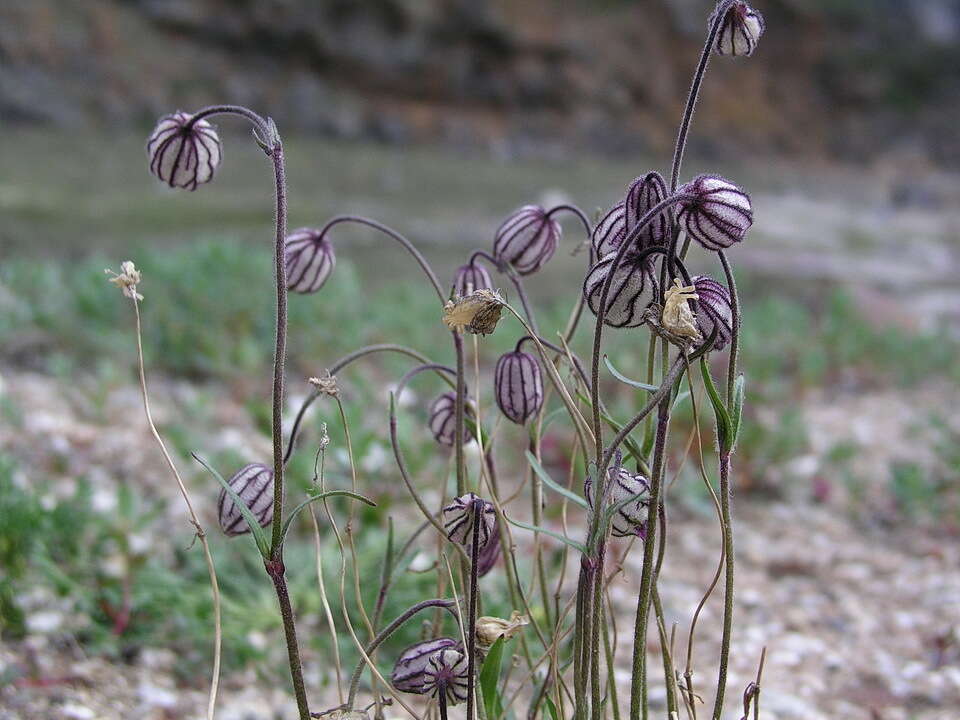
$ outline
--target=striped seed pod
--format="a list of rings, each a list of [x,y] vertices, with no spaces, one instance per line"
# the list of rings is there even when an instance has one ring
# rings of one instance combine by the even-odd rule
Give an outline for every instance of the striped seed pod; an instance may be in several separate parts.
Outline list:
[[[703,336],[707,339],[717,328],[717,334],[713,348],[721,351],[731,339],[733,332],[733,313],[730,293],[724,285],[706,276],[693,276],[692,283],[698,297],[697,304],[697,323]]]
[[[608,293],[604,324],[619,328],[637,327],[645,323],[644,311],[656,295],[657,284],[653,271],[653,264],[648,260],[641,262],[625,255],[617,268]],[[597,316],[599,309],[603,286],[617,253],[610,253],[592,267],[585,278],[583,289],[590,310]]]
[[[715,52],[719,55],[738,56],[750,56],[754,51],[761,35],[765,29],[765,23],[762,15],[751,7],[745,2],[739,0],[732,3],[724,13],[714,47]],[[720,9],[720,3],[708,20],[708,28],[712,28],[717,19],[717,14]]]
[[[424,672],[423,693],[439,699],[442,694],[448,706],[456,705],[467,700],[469,666],[466,654],[455,649],[445,649],[430,655]]]
[[[273,508],[274,472],[263,464],[252,463],[245,466],[229,479],[228,484],[251,511],[262,527],[269,525],[273,518]],[[249,533],[250,529],[240,510],[236,506],[232,498],[228,497],[226,490],[221,489],[218,499],[218,515],[219,523],[224,533],[229,536],[234,536]]]
[[[222,146],[216,131],[210,123],[202,119],[188,125],[192,115],[180,111],[161,118],[148,139],[146,149],[149,161],[150,172],[170,187],[183,188],[192,191],[200,184],[210,181],[221,161],[222,155]]]
[[[449,391],[437,397],[430,406],[428,423],[431,432],[438,443],[445,446],[452,447],[455,443],[456,405],[456,393]],[[473,417],[473,411],[468,399],[465,399],[465,417]],[[464,433],[464,443],[468,442],[473,438],[465,422]]]
[[[677,191],[692,197],[679,203],[678,220],[689,235],[706,249],[714,251],[725,249],[742,240],[754,220],[750,197],[736,186],[721,177],[713,175],[701,175],[683,186]]]
[[[493,290],[494,286],[490,275],[485,267],[479,263],[470,262],[459,267],[455,273],[452,289],[454,297],[465,297],[477,290]]]
[[[318,292],[334,269],[336,261],[333,245],[320,230],[312,228],[299,228],[286,237],[284,246],[287,286],[288,290],[304,294]]]
[[[648,481],[641,475],[632,473],[618,465],[608,470],[608,484],[605,492],[607,500],[604,506],[608,508],[623,503],[611,517],[611,534],[616,537],[645,537],[650,500]],[[585,483],[585,493],[589,504],[593,509],[592,488],[592,480],[588,477]]]
[[[447,649],[454,649],[458,647],[459,642],[451,638],[442,637],[431,640],[415,643],[404,650],[397,659],[391,677],[391,682],[396,689],[406,693],[425,694],[424,683],[426,670],[429,660],[434,654]]]
[[[534,273],[550,259],[557,247],[562,233],[560,224],[548,216],[545,210],[540,206],[528,205],[522,207],[509,216],[496,232],[493,251],[494,256],[500,263],[508,263],[521,275],[528,275]]]
[[[603,257],[619,249],[620,245],[646,213],[666,198],[666,185],[661,175],[654,171],[642,177],[635,179],[628,188],[625,200],[616,204],[600,220],[594,228],[590,238],[597,257]],[[665,210],[659,213],[640,230],[634,242],[634,248],[638,251],[651,247],[666,245],[669,239],[670,225],[668,212]]]
[[[541,409],[544,399],[544,393],[540,369],[537,360],[531,354],[518,350],[503,354],[499,359],[495,368],[495,392],[497,405],[506,417],[516,424],[523,425]]]
[[[495,532],[497,516],[493,504],[483,499],[474,493],[469,492],[457,498],[450,504],[443,509],[444,528],[448,537],[451,541],[467,547],[471,546],[474,529],[474,519],[478,503],[480,508],[480,521],[478,537],[478,552],[482,551],[488,544]]]

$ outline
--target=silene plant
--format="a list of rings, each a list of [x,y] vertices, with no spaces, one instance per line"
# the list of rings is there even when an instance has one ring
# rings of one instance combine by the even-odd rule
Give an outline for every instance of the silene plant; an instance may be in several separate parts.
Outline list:
[[[226,536],[251,534],[277,596],[299,720],[324,716],[354,720],[407,713],[414,718],[461,716],[494,720],[505,717],[635,720],[650,718],[649,679],[662,672],[666,693],[665,718],[723,716],[734,607],[734,536],[731,509],[732,455],[740,427],[745,385],[737,367],[741,310],[728,252],[744,239],[754,219],[749,195],[721,175],[700,175],[681,183],[681,163],[699,92],[712,55],[751,56],[765,27],[761,15],[741,0],[720,0],[709,19],[705,44],[695,70],[668,178],[653,170],[640,175],[595,223],[573,205],[521,206],[494,232],[491,252],[476,249],[448,282],[442,282],[410,240],[382,223],[358,216],[336,216],[320,226],[288,231],[284,149],[275,122],[241,106],[221,105],[161,118],[146,144],[150,171],[166,185],[193,191],[213,179],[221,163],[222,145],[211,118],[228,114],[249,122],[257,143],[272,163],[275,186],[276,341],[272,383],[272,458],[221,473],[195,454],[219,485],[218,522]],[[335,270],[334,229],[343,224],[363,225],[399,244],[414,259],[437,297],[437,332],[450,333],[453,361],[449,364],[397,343],[365,346],[329,364],[327,371],[309,380],[310,390],[286,434],[283,425],[288,293],[318,294]],[[683,645],[668,626],[658,592],[658,575],[668,561],[665,482],[672,411],[686,383],[696,419],[695,384],[701,384],[711,406],[717,449],[717,488],[701,457],[699,474],[715,504],[719,527],[717,572],[690,620]],[[376,606],[363,607],[352,529],[357,504],[370,503],[356,468],[337,375],[354,363],[376,353],[404,354],[412,364],[391,391],[387,423],[396,466],[413,503],[396,525],[412,535],[399,552],[392,544],[392,522]],[[319,588],[332,643],[338,705],[321,708],[311,704],[300,657],[296,620],[286,581],[284,553],[289,528],[305,509],[320,550],[319,507],[340,550],[339,593],[343,615],[335,619],[319,572]],[[561,242],[563,217],[569,217],[589,237],[589,265],[566,327],[548,337],[540,328],[523,286],[525,277],[543,271]],[[285,498],[285,472],[310,408],[319,398],[334,404],[343,427],[352,480],[350,488],[327,488],[324,478],[325,428],[314,456],[314,490],[294,503]],[[425,408],[424,438],[451,457],[452,471],[433,479],[411,476],[399,438],[399,394],[424,373],[440,378],[445,390]],[[220,596],[214,562],[190,496],[151,419],[140,337],[140,271],[127,260],[111,278],[134,305],[144,406],[150,429],[176,479],[207,560],[217,634],[207,716],[214,717],[220,669]],[[391,618],[382,617],[401,557],[415,547],[436,547],[437,597],[424,599]],[[639,554],[632,655],[618,646],[608,588],[630,552]],[[724,598],[715,683],[691,667],[697,619],[714,590]],[[643,382],[629,379],[605,360],[603,341],[609,327],[631,335],[648,368]],[[512,432],[527,440],[525,477],[508,487],[497,475],[495,439]],[[565,481],[552,479],[541,463],[541,440],[549,425],[567,424],[569,471]],[[599,393],[603,370],[638,389],[644,404],[629,418],[616,418]],[[485,381],[478,356],[482,336],[493,333],[502,317],[518,336],[515,347],[497,360]],[[426,620],[421,641],[388,658],[376,651],[397,630],[414,619]],[[509,618],[482,616],[483,587],[496,572],[513,612]],[[759,717],[761,656],[756,680],[743,689],[743,716]],[[691,242],[702,246],[717,263],[695,275],[685,264]],[[592,322],[592,353],[583,360],[570,348],[579,327]],[[349,674],[341,670],[339,640],[355,646],[362,660]],[[363,627],[353,626],[345,592],[351,575]],[[506,301],[490,273],[502,275],[518,300],[517,309]],[[647,651],[649,634],[655,635],[661,659],[651,668]],[[709,368],[722,360],[727,368],[717,387]],[[500,411],[480,412],[485,389]],[[630,684],[618,679],[629,666]],[[348,515],[342,531],[336,514]]]

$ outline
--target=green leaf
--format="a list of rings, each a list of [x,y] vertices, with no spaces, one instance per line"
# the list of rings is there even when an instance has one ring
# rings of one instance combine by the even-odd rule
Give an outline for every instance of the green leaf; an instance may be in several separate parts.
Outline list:
[[[634,380],[622,374],[614,367],[606,354],[604,354],[603,359],[607,367],[616,379],[630,386],[649,392],[656,392],[659,388],[658,386]]]
[[[722,452],[729,452],[731,436],[731,422],[729,414],[714,383],[705,358],[701,358],[700,364],[702,377],[716,417],[718,442]]]
[[[547,707],[551,717],[551,720],[560,720],[560,716],[555,704],[549,696],[549,695],[544,696],[544,701]]]
[[[732,424],[731,433],[731,449],[735,444],[739,434],[741,422],[743,405],[745,396],[745,378],[742,373],[736,378],[734,386],[733,407],[731,420]]]
[[[542,527],[536,526],[512,519],[504,515],[505,520],[518,527],[532,531],[543,533],[552,537],[585,554],[587,553],[587,548],[583,545],[565,536],[548,529]]]
[[[293,521],[299,512],[308,505],[313,502],[333,497],[342,496],[361,501],[372,507],[377,507],[375,502],[361,495],[345,490],[338,489],[324,492],[311,496],[299,504],[292,510],[282,526],[281,535],[281,543],[282,543]]]
[[[247,505],[215,469],[195,453],[191,453],[194,458],[216,478],[243,516],[250,528],[256,544],[264,560],[269,560],[270,554],[270,544],[262,527]]]
[[[505,638],[501,636],[492,645],[482,665],[479,675],[479,683],[484,706],[488,720],[497,720],[502,713],[502,701],[498,687],[500,676]]]
[[[590,507],[585,499],[557,483],[553,480],[531,452],[528,449],[525,454],[527,459],[535,473],[545,484],[556,492],[562,495],[576,504],[584,508]]]
[[[679,393],[675,398],[673,402],[672,409],[675,410],[679,407],[682,402],[688,398],[690,394],[688,389]]]

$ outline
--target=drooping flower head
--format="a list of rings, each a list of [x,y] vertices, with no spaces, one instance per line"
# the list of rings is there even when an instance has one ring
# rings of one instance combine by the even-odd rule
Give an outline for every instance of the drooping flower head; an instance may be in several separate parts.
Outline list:
[[[444,528],[450,540],[463,546],[469,548],[472,543],[475,516],[478,510],[480,521],[478,539],[478,552],[485,548],[493,535],[495,529],[497,516],[493,504],[471,492],[469,492],[457,498],[443,509]]]
[[[645,323],[644,311],[656,295],[657,285],[653,270],[653,264],[647,259],[642,261],[628,255],[622,258],[614,274],[607,297],[605,323],[610,326],[620,328],[637,327]],[[595,316],[598,315],[604,281],[609,274],[616,256],[616,252],[611,252],[592,267],[585,278],[583,290],[588,306]]]
[[[438,699],[443,695],[448,706],[456,705],[467,700],[469,666],[467,658],[463,652],[453,648],[442,650],[433,654],[429,658],[424,672],[423,693]]]
[[[496,641],[502,637],[508,640],[521,631],[523,627],[529,624],[529,618],[514,610],[508,620],[492,616],[486,616],[478,618],[476,624],[476,638],[478,647],[484,651],[488,650]]]
[[[228,484],[250,510],[263,528],[269,525],[273,518],[274,472],[263,464],[252,463],[245,466],[228,480]],[[218,517],[220,526],[226,535],[233,536],[248,533],[250,529],[240,510],[222,488],[218,498]]]
[[[317,292],[325,282],[335,267],[336,259],[333,246],[320,230],[312,228],[299,228],[286,237],[284,245],[287,287],[290,291],[304,294]]]
[[[648,481],[641,475],[632,473],[618,463],[607,471],[608,478],[604,508],[620,505],[611,518],[611,534],[616,537],[636,537],[645,538],[647,520],[650,501]],[[594,508],[592,479],[588,477],[585,483],[585,494],[590,507]]]
[[[464,297],[471,294],[477,290],[494,290],[494,284],[488,271],[483,265],[477,262],[470,262],[458,268],[454,275],[452,290],[455,297]]]
[[[678,204],[678,220],[689,235],[706,249],[714,251],[725,249],[742,240],[754,220],[750,197],[738,187],[721,177],[713,175],[701,175],[679,188],[678,192],[691,196]]]
[[[762,15],[747,4],[741,0],[737,0],[731,4],[724,14],[715,42],[714,49],[718,55],[741,56],[748,56],[752,54],[765,28],[765,24]],[[708,28],[712,28],[720,8],[720,3],[708,20]]]
[[[436,398],[431,405],[429,411],[429,427],[436,441],[442,445],[452,447],[455,443],[455,421],[456,394],[451,391],[447,391]],[[469,402],[465,401],[465,415],[473,417],[473,412]],[[464,443],[468,442],[472,437],[468,428],[464,426]]]
[[[528,205],[522,207],[509,216],[496,232],[493,253],[498,262],[509,264],[521,275],[528,275],[534,273],[550,259],[557,247],[562,233],[560,224],[551,218],[541,206]]]
[[[591,240],[597,257],[601,258],[618,249],[626,237],[631,233],[642,218],[653,208],[665,199],[667,194],[665,181],[659,173],[653,171],[642,177],[635,179],[628,188],[625,199],[615,205],[597,224],[592,233]],[[667,245],[669,238],[670,227],[668,211],[664,211],[659,213],[640,230],[632,248],[638,252],[649,247]]]
[[[211,180],[222,159],[222,147],[218,136],[212,125],[203,119],[190,123],[191,115],[181,111],[161,117],[148,140],[146,148],[151,173],[171,187],[178,187],[193,191],[201,184]]]
[[[733,336],[733,314],[730,294],[726,286],[707,276],[693,276],[692,281],[698,297],[696,319],[703,337],[708,338],[717,328],[717,335],[712,348],[722,350]]]
[[[537,360],[531,354],[518,350],[503,354],[499,359],[495,368],[495,394],[498,407],[509,420],[520,425],[524,424],[539,411],[543,404],[544,396],[541,373]]]
[[[391,682],[396,689],[404,692],[416,694],[425,694],[424,683],[427,666],[430,659],[433,655],[447,649],[455,649],[459,643],[452,638],[442,637],[431,640],[419,642],[410,646],[401,653],[396,662],[391,677]]]

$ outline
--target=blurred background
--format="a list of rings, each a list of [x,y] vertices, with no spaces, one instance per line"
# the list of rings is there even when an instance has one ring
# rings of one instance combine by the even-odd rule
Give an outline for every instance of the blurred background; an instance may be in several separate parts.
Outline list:
[[[206,521],[223,583],[225,650],[220,718],[293,718],[273,594],[246,539],[228,542],[215,531],[215,485],[188,458],[197,449],[226,469],[269,457],[269,366],[272,356],[272,171],[241,122],[220,119],[225,158],[214,182],[193,193],[169,191],[147,173],[144,141],[160,114],[222,102],[241,103],[275,119],[287,147],[292,227],[321,224],[334,213],[362,213],[395,227],[416,241],[445,279],[475,246],[489,250],[499,221],[520,204],[574,202],[591,216],[618,201],[633,178],[655,168],[665,173],[712,3],[702,0],[0,0],[0,718],[191,718],[203,715],[212,636],[205,570],[177,494],[142,423],[130,308],[102,272],[130,258],[144,271],[144,340],[158,423],[175,450]],[[730,699],[749,681],[765,644],[764,716],[769,720],[955,720],[960,703],[960,387],[960,0],[756,0],[768,28],[750,59],[713,58],[696,116],[682,179],[707,170],[733,179],[753,196],[756,222],[746,241],[731,252],[744,294],[747,424],[735,460],[740,577]],[[445,361],[451,353],[428,288],[403,252],[369,231],[336,230],[337,269],[320,295],[291,298],[290,413],[308,390],[303,380],[363,343],[401,341]],[[387,514],[409,531],[409,502],[400,494],[386,436],[386,393],[408,364],[384,358],[341,378],[365,491],[381,504],[363,515],[359,559],[364,573],[379,573]],[[714,569],[717,540],[711,506],[678,439],[672,460],[672,563],[661,581],[667,613],[684,627]],[[335,695],[307,524],[287,552],[308,677],[318,707]],[[545,328],[562,326],[584,276],[583,229],[566,221],[561,249],[529,286]],[[308,488],[321,421],[331,423],[330,478],[342,478],[347,466],[337,415],[330,406],[317,409],[291,468],[292,494]],[[446,467],[424,429],[425,406],[439,389],[424,381],[407,400],[405,440],[414,472],[434,475]],[[647,345],[629,332],[610,333],[610,360],[634,378],[644,373]],[[394,591],[389,617],[430,591],[430,581],[408,572]],[[516,341],[516,328],[506,325],[481,344],[481,373]],[[565,473],[569,438],[559,429],[547,438],[545,458],[558,475]],[[607,377],[605,390],[621,416],[639,403],[634,391]],[[635,600],[637,578],[628,572],[613,598],[627,617]],[[523,442],[503,441],[518,474]],[[690,407],[679,409],[679,439],[690,434]],[[705,254],[693,255],[697,272],[719,272]],[[713,598],[701,627],[716,622],[723,607]],[[704,637],[704,677],[717,641]],[[329,565],[340,562],[327,537]]]

